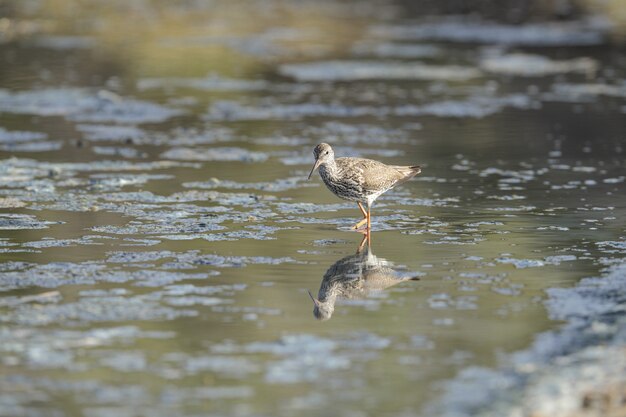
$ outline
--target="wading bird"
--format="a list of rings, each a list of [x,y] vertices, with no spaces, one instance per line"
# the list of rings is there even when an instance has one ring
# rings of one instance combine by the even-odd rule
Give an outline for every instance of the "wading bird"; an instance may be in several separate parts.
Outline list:
[[[309,175],[309,179],[315,170],[319,168],[320,175],[327,188],[337,196],[343,199],[356,202],[364,217],[363,219],[354,225],[352,229],[358,229],[365,225],[368,232],[371,227],[371,221],[370,210],[373,203],[380,195],[392,188],[407,181],[421,172],[421,168],[417,166],[405,166],[387,165],[378,161],[363,158],[349,157],[335,158],[333,149],[329,144],[321,143],[314,148],[315,163]]]

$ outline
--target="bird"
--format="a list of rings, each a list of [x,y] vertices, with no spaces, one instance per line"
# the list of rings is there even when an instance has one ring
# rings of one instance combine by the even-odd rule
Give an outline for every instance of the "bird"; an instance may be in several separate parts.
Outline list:
[[[366,224],[366,231],[371,231],[371,207],[375,200],[382,194],[396,186],[409,180],[421,172],[421,167],[416,165],[410,166],[387,165],[376,160],[353,157],[343,157],[335,158],[334,151],[328,143],[320,143],[313,149],[315,161],[307,179],[310,179],[314,171],[319,168],[319,173],[326,187],[337,196],[343,199],[356,202],[364,218],[351,228],[357,230]]]
[[[308,293],[314,304],[313,314],[316,319],[323,321],[330,319],[334,311],[336,301],[343,299],[361,299],[403,282],[411,280],[419,280],[419,275],[407,272],[405,267],[396,267],[390,262],[383,258],[377,257],[372,253],[369,238],[365,235],[356,253],[342,258],[329,267],[324,275],[316,299],[309,290]],[[367,246],[363,245],[367,241]]]

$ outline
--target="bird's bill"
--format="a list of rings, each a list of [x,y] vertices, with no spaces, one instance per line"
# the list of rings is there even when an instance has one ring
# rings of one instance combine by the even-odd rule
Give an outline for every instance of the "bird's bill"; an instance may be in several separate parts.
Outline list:
[[[319,167],[320,163],[320,161],[321,160],[317,159],[316,160],[311,171],[310,172],[309,176],[308,176],[307,180],[310,179],[310,178],[315,170]]]
[[[317,299],[315,298],[309,290],[307,290],[308,293],[313,302],[314,302],[315,306],[316,306],[320,307],[318,306],[322,303]]]

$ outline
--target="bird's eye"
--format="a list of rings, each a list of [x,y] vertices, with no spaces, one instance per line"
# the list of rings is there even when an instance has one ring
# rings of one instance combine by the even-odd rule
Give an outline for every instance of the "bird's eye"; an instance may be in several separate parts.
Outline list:
[[[326,151],[325,154],[329,154],[329,151]]]

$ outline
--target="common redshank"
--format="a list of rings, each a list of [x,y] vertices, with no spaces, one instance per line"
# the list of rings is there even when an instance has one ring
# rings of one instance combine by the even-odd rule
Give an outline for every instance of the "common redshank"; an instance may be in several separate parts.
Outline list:
[[[373,202],[382,194],[392,188],[407,181],[421,172],[421,168],[417,166],[405,166],[387,165],[376,160],[352,157],[345,157],[335,158],[333,148],[328,143],[320,143],[314,149],[315,162],[308,179],[318,167],[320,175],[327,188],[337,196],[343,199],[356,202],[364,217],[363,219],[354,225],[352,229],[358,229],[365,225],[368,232],[371,227],[371,219],[370,212]]]

